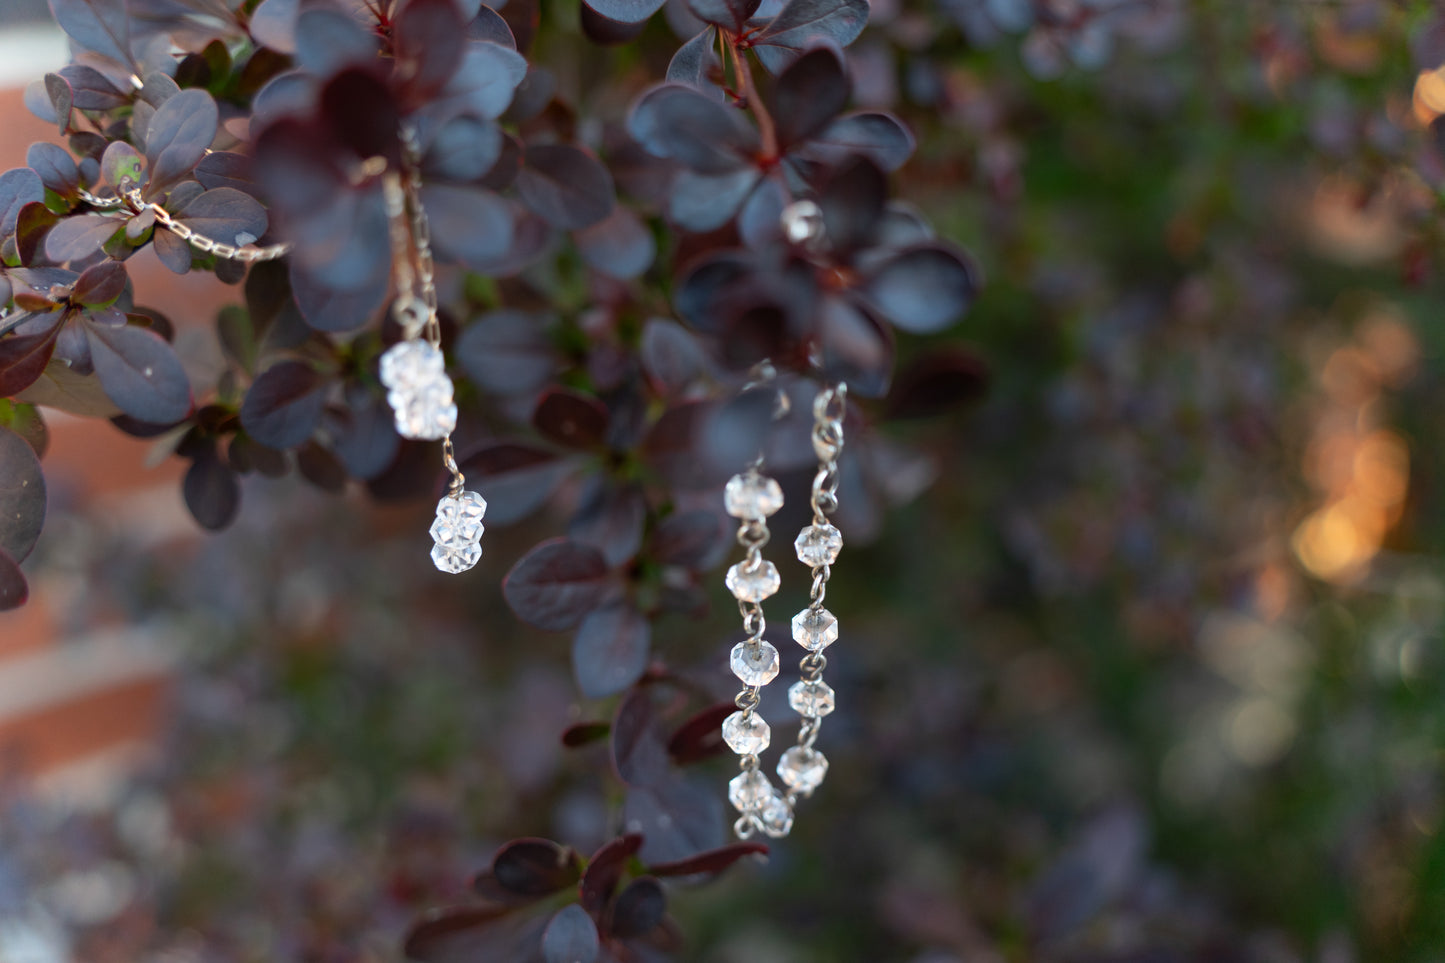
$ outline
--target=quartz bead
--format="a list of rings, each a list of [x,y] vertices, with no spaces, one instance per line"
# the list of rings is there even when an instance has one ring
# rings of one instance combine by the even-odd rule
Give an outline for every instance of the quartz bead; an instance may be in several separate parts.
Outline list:
[[[379,378],[388,389],[387,399],[394,412],[396,429],[403,437],[430,440],[442,438],[455,429],[457,417],[453,384],[445,372],[445,360],[439,349],[422,339],[399,342],[382,355]]]
[[[774,838],[786,836],[791,830],[794,819],[792,810],[785,798],[775,790],[758,813],[758,820],[764,832]]]
[[[790,687],[788,695],[790,705],[795,712],[806,718],[821,718],[833,712],[835,705],[835,693],[828,684],[820,680],[811,681],[801,680]]]
[[[725,585],[737,599],[746,602],[759,602],[773,595],[779,590],[781,583],[780,573],[772,562],[765,560],[750,569],[746,561],[735,564],[729,568],[725,578]]]
[[[823,780],[828,768],[828,762],[821,752],[804,746],[792,746],[783,753],[778,763],[776,771],[780,779],[790,788],[801,793],[811,793]]]
[[[834,564],[843,545],[841,534],[837,528],[830,524],[818,525],[814,524],[803,528],[795,540],[794,547],[799,561],[810,567]]]
[[[744,813],[757,811],[771,798],[774,790],[766,775],[756,769],[740,773],[729,782],[729,800],[736,809]]]
[[[768,684],[778,675],[780,667],[779,653],[773,645],[763,640],[738,643],[732,650],[730,662],[732,671],[746,686],[760,686]]]
[[[755,755],[766,750],[770,743],[770,727],[756,712],[746,713],[738,710],[725,719],[722,725],[722,735],[724,740],[733,751],[740,755]]]
[[[838,639],[837,618],[826,609],[818,609],[808,608],[795,615],[792,621],[793,638],[804,648],[813,652],[820,652]]]
[[[487,505],[485,499],[478,493],[464,490],[455,496],[447,495],[439,501],[430,533],[435,543],[430,555],[438,569],[455,574],[473,567],[482,555],[479,542],[484,530],[482,521]]]
[[[724,494],[725,509],[729,515],[741,519],[756,519],[765,518],[777,512],[783,505],[783,494],[777,482],[771,478],[750,472],[733,476],[726,484]]]

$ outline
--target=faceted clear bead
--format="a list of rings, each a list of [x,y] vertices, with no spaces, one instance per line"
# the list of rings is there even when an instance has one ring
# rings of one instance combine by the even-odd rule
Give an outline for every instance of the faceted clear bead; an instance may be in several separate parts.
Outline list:
[[[811,681],[804,680],[795,683],[790,687],[788,695],[790,705],[795,712],[806,718],[821,718],[833,712],[835,705],[835,694],[829,685],[821,680]]]
[[[752,472],[736,475],[726,484],[724,493],[725,509],[729,515],[741,519],[754,519],[765,518],[777,512],[783,505],[783,493],[776,480]]]
[[[444,374],[445,362],[441,351],[425,340],[407,340],[395,344],[382,355],[379,372],[382,383],[389,388],[400,388],[408,390],[432,380],[434,376]]]
[[[776,771],[781,780],[790,788],[802,793],[809,793],[822,783],[828,768],[828,762],[821,752],[804,746],[792,746],[783,753],[778,763]]]
[[[798,560],[809,567],[834,564],[843,545],[841,534],[837,528],[830,524],[805,526],[796,538],[794,545]]]
[[[760,686],[768,684],[778,675],[780,667],[779,653],[773,645],[763,640],[738,643],[732,650],[730,660],[732,671],[746,686]]]
[[[431,558],[438,569],[445,572],[456,574],[472,568],[482,556],[482,550],[478,544],[472,541],[454,549],[439,543],[434,546],[431,552]]]
[[[758,819],[765,833],[775,838],[786,836],[791,830],[793,823],[793,813],[784,796],[775,790],[758,814]]]
[[[747,561],[738,563],[729,568],[725,578],[725,585],[737,599],[747,602],[759,602],[773,595],[779,590],[781,583],[780,573],[772,562],[764,560],[753,568],[747,568]]]
[[[792,621],[792,631],[794,639],[804,648],[814,652],[821,651],[838,639],[838,626],[836,617],[826,609],[818,609],[808,608],[795,615]]]
[[[725,719],[722,726],[722,736],[730,748],[739,755],[757,754],[766,750],[770,743],[770,727],[756,712],[746,713],[738,710]]]
[[[397,432],[407,438],[430,440],[441,438],[455,429],[457,417],[453,384],[446,374],[444,358],[440,351],[424,340],[398,342],[382,356],[380,371],[381,380],[388,388],[388,401],[394,411]]]
[[[759,810],[773,795],[774,790],[766,775],[757,770],[751,770],[740,773],[729,782],[729,802],[738,810],[745,813]]]
[[[824,221],[822,211],[818,204],[810,200],[804,199],[792,203],[783,209],[780,216],[780,225],[788,242],[797,245],[806,246],[816,243],[822,239],[824,231]]]

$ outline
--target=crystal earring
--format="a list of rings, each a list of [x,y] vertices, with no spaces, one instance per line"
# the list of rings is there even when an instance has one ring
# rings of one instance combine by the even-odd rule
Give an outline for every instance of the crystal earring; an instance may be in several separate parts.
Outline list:
[[[841,533],[827,519],[837,509],[838,457],[842,449],[846,385],[821,390],[814,402],[813,446],[820,465],[812,486],[813,523],[803,528],[794,543],[797,557],[812,570],[811,604],[792,619],[793,638],[807,651],[800,662],[801,679],[789,689],[789,704],[804,719],[795,745],[784,751],[775,770],[786,789],[779,790],[759,768],[759,756],[771,743],[771,729],[758,712],[761,688],[773,680],[780,670],[777,649],[762,638],[765,625],[761,602],[777,592],[781,579],[776,567],[760,554],[770,537],[766,520],[783,506],[783,493],[776,481],[762,474],[762,459],[729,481],[724,492],[725,511],[740,520],[738,541],[746,550],[745,559],[729,568],[725,582],[738,601],[747,638],[731,651],[731,669],[745,686],[735,699],[738,709],[723,722],[722,738],[740,757],[740,773],[729,783],[729,800],[740,814],[733,829],[744,840],[761,831],[772,837],[784,837],[792,829],[796,800],[811,795],[827,773],[827,759],[814,747],[823,717],[834,710],[834,691],[821,679],[827,661],[822,652],[838,638],[837,619],[823,606],[827,582],[842,545]]]
[[[482,553],[480,542],[487,503],[479,493],[465,489],[465,478],[457,463],[451,435],[458,421],[453,383],[446,373],[442,351],[429,223],[420,199],[416,141],[411,131],[403,130],[403,171],[389,173],[383,181],[398,296],[391,310],[403,331],[403,339],[385,352],[380,360],[380,377],[394,413],[396,431],[404,438],[442,441],[443,462],[451,477],[446,494],[440,499],[430,533],[435,542],[430,555],[438,570],[457,574],[475,566]]]

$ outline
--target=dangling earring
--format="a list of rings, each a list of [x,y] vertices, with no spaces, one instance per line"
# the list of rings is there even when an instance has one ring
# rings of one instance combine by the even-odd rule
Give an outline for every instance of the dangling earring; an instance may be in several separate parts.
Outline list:
[[[389,173],[383,181],[398,295],[392,311],[405,336],[381,356],[380,379],[387,388],[397,431],[403,438],[443,441],[443,462],[451,476],[446,495],[439,501],[430,533],[435,542],[430,555],[438,570],[457,574],[475,566],[482,553],[480,542],[487,503],[479,493],[465,489],[465,479],[457,463],[451,435],[457,420],[453,383],[446,373],[441,341],[429,223],[419,195],[418,151],[413,131],[403,131],[403,171]]]
[[[744,687],[734,700],[738,708],[722,725],[723,740],[740,756],[740,773],[729,783],[729,800],[740,813],[733,829],[743,840],[761,831],[772,837],[784,837],[792,829],[796,800],[810,795],[822,781],[829,763],[814,747],[822,720],[834,707],[834,691],[821,679],[826,660],[821,651],[838,638],[837,619],[823,607],[827,581],[842,545],[841,535],[827,517],[837,509],[838,459],[843,443],[843,417],[846,386],[820,390],[814,404],[813,446],[820,463],[812,488],[813,523],[802,530],[794,543],[797,557],[812,570],[811,604],[793,619],[793,636],[807,651],[801,661],[801,678],[789,691],[790,705],[804,718],[797,744],[783,753],[776,770],[787,791],[779,791],[759,768],[759,755],[770,745],[771,729],[758,712],[761,688],[780,672],[777,649],[762,638],[765,625],[761,602],[777,592],[782,580],[775,566],[761,557],[770,536],[766,520],[783,506],[783,493],[776,481],[762,474],[762,459],[729,481],[723,494],[727,513],[741,520],[737,538],[746,550],[745,559],[729,568],[725,582],[738,601],[747,638],[733,648],[730,664]]]

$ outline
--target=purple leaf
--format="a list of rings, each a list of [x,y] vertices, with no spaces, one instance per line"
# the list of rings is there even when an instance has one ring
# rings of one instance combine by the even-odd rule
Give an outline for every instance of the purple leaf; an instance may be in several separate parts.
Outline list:
[[[849,154],[863,154],[888,171],[898,170],[912,154],[915,146],[913,136],[903,124],[890,114],[875,112],[852,113],[839,118],[811,139],[799,152],[804,156],[817,159],[829,165],[841,163]]]
[[[599,474],[589,480],[588,490],[568,527],[568,536],[599,549],[610,566],[618,566],[635,557],[640,546],[647,510],[646,502],[640,484],[619,482]]]
[[[665,0],[585,0],[588,6],[603,16],[622,23],[636,23],[644,21],[664,5]]]
[[[675,776],[667,781],[648,787],[633,786],[624,801],[623,822],[627,831],[643,834],[645,842],[640,855],[646,864],[676,862],[724,845],[725,812],[722,797],[713,786]]]
[[[28,584],[18,564],[4,550],[0,550],[0,611],[12,610],[23,606],[28,600]]]
[[[529,444],[512,442],[491,443],[472,453],[462,461],[461,468],[468,477],[476,479],[489,504],[487,517],[489,524],[504,525],[515,522],[529,515],[549,499],[563,479],[573,470],[572,464],[558,457],[555,453]]]
[[[39,174],[27,167],[12,169],[0,175],[0,236],[9,236],[15,234],[16,222],[20,211],[26,204],[44,201],[45,187]]]
[[[480,270],[488,261],[505,255],[513,242],[513,224],[511,211],[505,201],[492,192],[478,188],[431,184],[422,187],[421,195],[423,204],[431,221],[432,238],[439,256]]]
[[[610,726],[607,722],[597,721],[575,723],[562,732],[561,743],[568,748],[576,748],[596,742],[606,738],[610,731]]]
[[[615,203],[615,192],[611,178],[604,166],[591,155],[578,148],[559,144],[545,144],[526,148],[523,165],[515,184],[524,202],[553,226],[563,229],[580,229],[599,222],[610,214]]]
[[[762,0],[687,0],[686,6],[690,12],[704,22],[725,28],[735,35],[744,32],[748,22],[758,10]]]
[[[678,49],[669,63],[665,77],[668,83],[683,84],[696,88],[713,97],[720,97],[722,92],[712,78],[721,76],[721,66],[715,51],[716,32],[711,26],[700,32]]]
[[[518,49],[516,40],[506,20],[491,7],[484,5],[479,7],[477,13],[468,26],[467,34],[469,39],[493,43],[514,50]]]
[[[632,939],[647,935],[660,925],[666,913],[666,896],[661,884],[657,879],[645,876],[633,880],[618,896],[609,918],[611,934],[621,939]]]
[[[299,0],[263,0],[251,16],[248,30],[256,42],[281,53],[289,54],[295,52],[297,19]]]
[[[193,461],[184,478],[182,488],[187,507],[200,525],[207,530],[216,531],[226,528],[235,518],[240,502],[240,487],[236,474],[220,460],[213,446],[209,448]]]
[[[190,271],[194,258],[192,250],[188,242],[182,240],[176,235],[164,230],[152,233],[152,249],[164,266],[176,274],[185,275]]]
[[[43,89],[52,111],[52,115],[49,119],[56,123],[59,133],[62,137],[69,132],[74,108],[74,93],[68,81],[61,75],[54,73],[47,73],[43,80]]]
[[[593,397],[569,388],[555,387],[546,391],[539,401],[532,418],[534,427],[547,439],[564,447],[579,449],[591,449],[601,446],[604,441],[610,417],[606,406]]]
[[[504,580],[503,593],[507,602],[517,616],[532,625],[548,631],[563,631],[574,627],[601,603],[609,590],[609,572],[604,558],[596,549],[565,538],[558,538],[543,542],[531,550],[515,564]]]
[[[677,393],[689,386],[696,378],[708,375],[712,370],[711,360],[695,336],[674,321],[655,318],[648,321],[643,330],[640,348],[640,359],[643,367],[658,392],[664,394]]]
[[[350,331],[367,326],[383,305],[390,287],[390,278],[385,272],[373,277],[368,285],[352,290],[340,291],[321,283],[298,265],[293,258],[289,272],[289,280],[296,304],[307,325],[316,330],[326,332]]]
[[[229,187],[220,187],[204,191],[177,213],[177,220],[204,236],[239,247],[253,243],[266,233],[268,226],[266,210],[250,195]]]
[[[124,220],[96,214],[85,214],[64,218],[50,230],[45,239],[46,254],[53,262],[65,262],[90,258],[102,250],[105,244],[124,228]]]
[[[600,938],[594,921],[580,905],[573,903],[564,907],[554,915],[543,934],[542,943],[542,954],[546,963],[592,963],[597,959],[600,948]]]
[[[717,512],[700,509],[675,513],[662,520],[653,531],[650,544],[653,555],[660,564],[680,566],[696,571],[705,570],[720,561],[720,556],[727,551],[731,541],[728,530],[729,526],[722,515]]]
[[[823,300],[818,313],[818,338],[820,342],[824,374],[831,380],[846,382],[861,397],[880,397],[887,392],[891,377],[894,358],[894,343],[889,331],[867,311],[846,297],[830,296]]]
[[[370,33],[354,18],[340,10],[322,7],[303,10],[296,20],[296,59],[307,72],[320,77],[329,77],[351,66],[364,66],[375,62],[379,45],[376,37]]]
[[[656,244],[651,231],[631,209],[617,205],[607,217],[577,232],[574,238],[583,261],[598,272],[618,280],[632,279],[642,275],[652,264],[656,255]]]
[[[44,142],[39,142],[31,145],[27,152],[26,164],[37,173],[46,188],[63,197],[73,196],[79,184],[79,171],[75,162],[67,151],[57,145]]]
[[[888,320],[901,329],[916,333],[933,333],[948,327],[962,315],[972,303],[979,285],[975,271],[962,256],[946,246],[933,244],[914,247],[901,252],[874,269],[864,285],[862,293]]]
[[[503,150],[505,139],[497,123],[466,115],[447,121],[431,138],[422,161],[423,175],[445,180],[466,183],[480,181],[494,168]]]
[[[372,70],[362,67],[353,67],[341,72],[326,82],[320,93],[319,110],[335,143],[347,147],[359,158],[384,157],[392,170],[400,165],[400,146],[397,133],[400,122],[400,106],[394,98],[391,87]]]
[[[554,349],[546,333],[544,320],[513,309],[503,309],[486,314],[464,329],[455,346],[455,357],[470,378],[482,389],[501,394],[519,394],[537,390],[551,378],[559,363]]]
[[[659,731],[652,695],[644,686],[630,691],[619,704],[612,725],[611,749],[614,766],[621,781],[633,786],[650,786],[665,781],[669,772],[668,754]]]
[[[251,160],[247,155],[226,151],[213,151],[205,156],[195,167],[194,174],[199,183],[208,190],[224,187],[235,189],[248,194],[253,194],[257,189],[251,178]]]
[[[103,74],[91,67],[83,64],[72,64],[61,69],[58,74],[69,85],[72,104],[75,109],[87,111],[108,111],[128,104],[128,96],[113,85]]]
[[[754,39],[755,44],[777,47],[792,51],[799,51],[824,43],[845,47],[861,33],[867,22],[869,11],[868,0],[789,0],[780,12]]]
[[[666,84],[649,91],[635,105],[628,119],[628,129],[633,138],[654,156],[675,159],[695,171],[708,174],[725,174],[751,163],[760,149],[756,131],[740,118],[738,111],[729,108],[691,87],[675,84]]]
[[[369,480],[381,474],[394,460],[400,445],[400,439],[395,430],[392,410],[383,398],[361,391],[348,393],[362,396],[353,399],[342,423],[333,430],[333,448],[350,476],[363,480]]]
[[[427,962],[434,961],[452,961],[463,957],[469,953],[463,942],[466,935],[488,927],[510,912],[511,907],[490,905],[471,906],[461,905],[430,910],[414,923],[406,934],[403,947],[406,959]]]
[[[734,702],[728,701],[713,705],[697,713],[684,722],[674,733],[667,745],[668,756],[678,765],[686,765],[716,756],[728,750],[721,736],[721,724],[738,708]]]
[[[313,439],[303,443],[296,451],[296,461],[298,470],[303,477],[321,490],[333,493],[338,493],[344,490],[348,478],[345,467],[334,453]]]
[[[115,301],[124,291],[128,279],[125,267],[120,261],[106,260],[85,269],[75,283],[72,290],[72,300],[88,307],[95,307],[107,305]]]
[[[241,423],[247,433],[264,445],[276,449],[295,448],[311,438],[319,424],[325,401],[326,381],[318,371],[309,365],[298,361],[281,361],[259,375],[247,393],[240,412]]]
[[[780,150],[786,150],[794,145],[804,142],[824,130],[846,107],[851,91],[851,85],[838,56],[831,48],[821,47],[805,53],[785,69],[778,78],[773,99]]]
[[[158,196],[179,180],[188,176],[214,140],[219,128],[218,108],[209,93],[200,89],[189,89],[168,99],[156,112],[149,125],[146,135],[146,156],[150,173],[146,188],[146,197]]]
[[[712,231],[728,223],[738,212],[762,176],[759,171],[750,166],[721,174],[704,174],[689,170],[681,171],[674,180],[667,213],[675,225],[686,230],[697,232]]]
[[[141,72],[132,55],[129,29],[130,19],[125,0],[49,0],[50,9],[57,23],[76,43],[80,48],[103,56]]]
[[[646,27],[646,20],[629,23],[624,23],[602,15],[584,2],[579,11],[580,24],[583,34],[594,43],[603,46],[614,46],[630,42],[640,35]]]
[[[393,75],[404,91],[404,98],[408,104],[420,105],[442,90],[451,78],[461,60],[467,40],[466,26],[453,0],[411,0],[398,12],[393,25]]]
[[[106,147],[100,162],[101,175],[105,182],[115,187],[119,190],[123,184],[130,186],[138,185],[141,181],[145,166],[140,154],[129,144],[122,141],[114,141]]]
[[[124,412],[142,421],[157,424],[172,424],[184,418],[192,409],[192,398],[188,378],[175,352],[165,340],[151,330],[130,325],[114,327],[92,323],[85,325],[96,375],[107,396]]]
[[[581,876],[580,859],[575,851],[550,840],[535,838],[523,838],[510,841],[498,850],[492,862],[492,874],[499,885],[518,895],[541,897],[552,894],[577,883]]]
[[[581,881],[580,890],[581,905],[586,911],[601,914],[610,902],[628,862],[640,849],[643,841],[641,835],[631,834],[618,837],[601,846],[591,857]]]
[[[844,166],[833,173],[819,193],[818,203],[822,213],[827,242],[834,252],[845,259],[853,252],[877,242],[887,194],[887,180],[881,169],[867,158],[855,156]]]
[[[677,876],[693,876],[703,874],[716,875],[726,870],[739,860],[752,855],[766,856],[770,852],[769,845],[758,842],[739,842],[699,854],[684,860],[650,866],[648,870],[652,875],[660,877]]]
[[[513,48],[480,40],[469,44],[460,66],[440,95],[424,111],[441,122],[461,114],[469,114],[493,121],[507,111],[516,90],[528,73],[527,60]]]
[[[627,689],[640,678],[646,669],[650,653],[651,623],[628,602],[617,601],[592,612],[583,620],[574,638],[572,656],[574,675],[583,694],[590,698],[602,698]]]
[[[48,233],[61,220],[60,216],[51,211],[41,202],[32,202],[22,207],[17,218],[15,236],[16,251],[22,264],[33,264],[39,256]]]
[[[0,428],[0,550],[13,562],[23,561],[33,548],[43,527],[47,506],[45,481],[38,458],[28,442],[19,435],[5,428]]]

